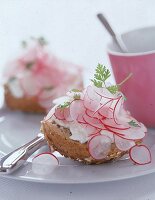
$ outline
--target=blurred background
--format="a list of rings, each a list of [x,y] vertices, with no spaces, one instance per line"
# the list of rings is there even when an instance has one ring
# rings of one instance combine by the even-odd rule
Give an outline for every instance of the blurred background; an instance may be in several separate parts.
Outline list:
[[[20,49],[20,44],[23,39],[27,39],[30,36],[44,36],[50,43],[49,48],[54,54],[61,58],[83,66],[87,69],[89,69],[89,74],[85,78],[85,83],[89,81],[90,76],[98,62],[110,66],[106,52],[106,48],[107,44],[111,39],[104,28],[98,20],[96,16],[97,12],[103,12],[117,33],[121,33],[133,29],[145,26],[155,25],[155,1],[153,0],[108,0],[56,0],[0,0],[0,72],[7,61],[14,57]]]

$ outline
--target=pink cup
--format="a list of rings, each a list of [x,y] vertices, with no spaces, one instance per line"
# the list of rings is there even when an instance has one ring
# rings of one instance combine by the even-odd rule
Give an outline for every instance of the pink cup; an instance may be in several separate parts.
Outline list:
[[[155,27],[149,27],[145,28],[139,29],[122,34],[122,38],[128,49],[130,53],[121,53],[112,41],[108,46],[108,53],[114,74],[117,83],[119,83],[127,77],[129,73],[133,73],[133,76],[121,87],[121,91],[124,93],[128,100],[125,102],[125,106],[137,120],[143,122],[147,126],[151,127],[155,127]]]

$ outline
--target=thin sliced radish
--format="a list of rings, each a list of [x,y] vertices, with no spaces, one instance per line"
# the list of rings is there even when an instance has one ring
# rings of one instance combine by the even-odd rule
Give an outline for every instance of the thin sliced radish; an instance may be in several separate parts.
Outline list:
[[[95,87],[90,85],[86,88],[84,96],[84,106],[88,109],[92,111],[95,111],[100,105],[101,97],[95,92],[94,88]]]
[[[90,155],[95,159],[98,160],[106,158],[111,149],[111,139],[107,136],[102,135],[99,135],[92,137],[88,144],[88,147]]]
[[[66,108],[64,108],[64,117],[67,122],[69,122],[73,121],[73,120],[70,114],[70,108],[68,107]]]
[[[85,108],[83,102],[83,100],[74,100],[70,105],[70,115],[73,120],[78,120],[76,119],[80,116],[83,116],[85,113]]]
[[[87,93],[85,93],[84,98],[84,105],[86,109],[88,109],[92,111],[96,111],[96,110],[100,105],[100,101],[98,101],[90,99]]]
[[[113,116],[115,123],[119,124],[118,123],[117,120],[119,117],[121,106],[122,106],[124,101],[122,97],[122,95],[116,102],[113,109],[114,110],[113,115]]]
[[[45,120],[49,120],[54,114],[55,112],[55,108],[58,106],[55,105],[48,113],[46,117],[45,116]]]
[[[103,130],[99,133],[101,133],[101,135],[108,136],[111,140],[112,144],[114,141],[114,134],[111,132],[107,130]]]
[[[99,119],[90,117],[89,116],[85,114],[83,117],[84,121],[90,125],[96,128],[100,129],[104,130],[102,129],[107,129],[105,127]]]
[[[77,122],[81,124],[89,124],[87,123],[86,122],[83,117],[83,115],[79,115],[77,118]]]
[[[99,96],[95,91],[96,86],[95,88],[95,86],[89,85],[86,89],[85,93],[89,96],[88,97],[90,100],[100,102],[101,100],[100,94]]]
[[[103,119],[103,117],[99,112],[95,112],[87,109],[86,112],[86,114],[90,117],[96,118],[99,119]]]
[[[125,129],[123,130],[109,127],[108,129],[115,133],[120,135],[120,137],[121,137],[128,140],[137,140],[141,139],[145,137],[145,132],[142,131],[141,128],[137,127],[133,128],[134,127],[130,127],[130,128],[125,130]]]
[[[93,127],[88,124],[81,124],[81,126],[85,129],[87,134],[89,135],[93,135],[99,133],[100,129]]]
[[[55,110],[54,116],[58,119],[61,120],[65,120],[64,113],[64,108],[58,108],[58,106]]]
[[[112,102],[111,100],[107,102],[103,105],[100,105],[102,106],[98,109],[98,113],[105,118],[113,118],[113,111],[110,106],[111,106]]]
[[[128,151],[131,147],[135,146],[135,142],[131,140],[132,141],[124,139],[116,135],[114,135],[115,141],[115,143],[118,149],[122,151]]]
[[[123,123],[119,124],[116,124],[114,120],[115,119],[111,119],[105,118],[107,119],[102,120],[102,122],[106,127],[120,130],[126,130],[130,128],[129,124],[126,123],[122,124]]]
[[[63,104],[65,102],[70,102],[70,98],[67,96],[64,96],[57,98],[53,100],[53,104],[58,105]]]
[[[132,147],[129,152],[129,155],[132,161],[137,164],[142,165],[149,164],[151,161],[151,154],[149,149],[144,145],[136,145]]]
[[[47,152],[40,154],[33,158],[32,165],[32,171],[37,174],[42,175],[47,175],[51,173],[59,164],[59,162],[57,158],[52,154],[48,152]]]

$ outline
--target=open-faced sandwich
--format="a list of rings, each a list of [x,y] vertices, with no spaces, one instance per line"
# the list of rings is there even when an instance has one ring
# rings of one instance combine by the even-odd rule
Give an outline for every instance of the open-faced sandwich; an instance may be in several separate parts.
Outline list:
[[[130,159],[139,164],[146,164],[151,162],[151,155],[149,150],[146,146],[142,144],[144,138],[147,131],[146,127],[131,116],[130,112],[125,110],[123,105],[126,97],[119,91],[121,84],[115,85],[110,85],[105,82],[110,77],[110,71],[103,66],[99,64],[91,84],[89,85],[83,90],[74,89],[68,92],[67,95],[54,101],[56,104],[51,110],[42,122],[41,130],[44,133],[49,145],[61,154],[72,159],[84,162],[90,164],[98,164],[118,159],[129,152]]]
[[[4,72],[5,82],[4,86],[5,88],[5,97],[6,103],[8,107],[14,110],[20,110],[28,112],[36,112],[40,113],[48,111],[52,106],[52,100],[63,95],[70,89],[73,87],[82,87],[82,72],[81,67],[72,64],[67,62],[62,61],[49,53],[48,52],[46,47],[46,43],[45,39],[41,37],[37,39],[33,37],[29,43],[25,41],[22,43],[24,48],[21,56],[20,56],[15,60],[8,63],[7,67]]]

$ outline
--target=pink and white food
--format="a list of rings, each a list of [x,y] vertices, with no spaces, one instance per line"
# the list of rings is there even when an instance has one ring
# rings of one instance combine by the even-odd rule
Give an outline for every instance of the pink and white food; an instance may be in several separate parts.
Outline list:
[[[37,39],[33,38],[29,45],[25,41],[23,42],[24,46],[23,50],[22,55],[17,58],[17,59],[13,61],[8,63],[4,73],[5,78],[5,82],[9,88],[13,96],[17,98],[28,97],[37,97],[37,103],[48,111],[50,107],[51,109],[52,104],[52,100],[63,95],[70,89],[73,87],[82,87],[82,72],[81,67],[61,60],[49,53],[46,46],[46,42],[43,37]]]
[[[44,120],[54,122],[60,126],[69,129],[71,133],[70,139],[80,142],[82,144],[87,144],[88,150],[92,158],[98,160],[105,159],[111,150],[112,145],[115,144],[118,150],[124,152],[129,153],[130,158],[134,163],[142,165],[147,164],[151,162],[151,155],[149,150],[146,146],[142,144],[143,139],[146,135],[147,131],[146,127],[131,116],[130,112],[125,110],[123,104],[126,99],[124,95],[117,89],[119,85],[113,86],[107,86],[105,80],[109,77],[108,70],[99,64],[96,70],[96,74],[94,80],[92,80],[93,84],[91,84],[83,90],[71,90],[69,93],[68,91],[66,96],[59,98],[54,101],[55,105],[48,114]],[[105,71],[107,70],[107,76],[105,72]]]

